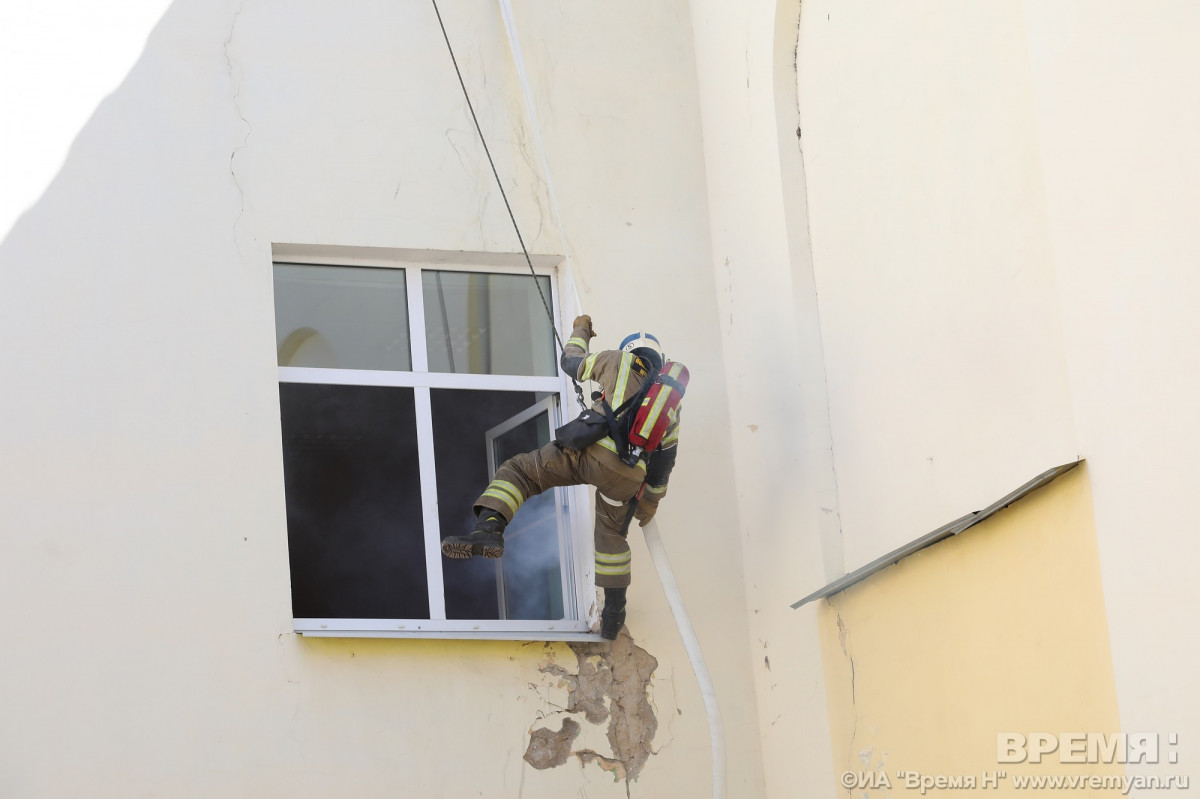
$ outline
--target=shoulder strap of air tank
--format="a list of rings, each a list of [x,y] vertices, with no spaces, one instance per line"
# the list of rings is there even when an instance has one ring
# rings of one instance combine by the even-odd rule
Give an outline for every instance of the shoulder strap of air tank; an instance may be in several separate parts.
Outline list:
[[[628,440],[630,421],[646,397],[657,378],[661,376],[661,372],[653,377],[648,375],[634,395],[628,398],[615,410],[611,406],[601,392],[593,393],[593,400],[599,400],[608,425],[610,435],[616,447],[618,455],[624,459],[630,449]]]

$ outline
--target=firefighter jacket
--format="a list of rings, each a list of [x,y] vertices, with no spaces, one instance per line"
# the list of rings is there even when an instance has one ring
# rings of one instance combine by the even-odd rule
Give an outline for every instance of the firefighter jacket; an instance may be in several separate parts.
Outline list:
[[[589,327],[576,327],[564,347],[560,363],[565,372],[581,382],[592,381],[597,382],[611,408],[617,408],[627,399],[636,394],[646,380],[651,379],[650,366],[645,360],[633,354],[616,350],[607,350],[595,353],[588,353],[588,341],[592,334]],[[652,516],[658,503],[666,494],[669,477],[675,463],[680,427],[680,407],[670,411],[668,428],[658,448],[650,456],[648,461],[643,460],[635,467],[626,467],[617,457],[617,446],[609,435],[591,446],[605,449],[614,456],[610,460],[620,468],[639,468],[645,472],[646,491],[640,504],[638,516],[641,521]],[[594,408],[599,412],[604,412],[598,401]]]

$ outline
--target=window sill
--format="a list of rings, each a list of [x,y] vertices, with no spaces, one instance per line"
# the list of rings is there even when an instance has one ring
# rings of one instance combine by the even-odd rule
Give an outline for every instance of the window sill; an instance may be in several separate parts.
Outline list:
[[[293,622],[293,631],[307,637],[456,639],[465,640],[557,641],[590,642],[605,640],[597,633],[591,631],[580,621],[544,622],[542,627],[534,627],[530,622],[510,621],[401,620],[371,619],[327,619],[295,618]]]
[[[538,641],[584,642],[602,642],[606,640],[597,633],[560,631],[556,632],[532,632],[477,631],[473,632],[437,630],[403,631],[347,631],[343,630],[305,631],[296,630],[297,633],[305,637],[350,638],[387,638],[479,640]]]

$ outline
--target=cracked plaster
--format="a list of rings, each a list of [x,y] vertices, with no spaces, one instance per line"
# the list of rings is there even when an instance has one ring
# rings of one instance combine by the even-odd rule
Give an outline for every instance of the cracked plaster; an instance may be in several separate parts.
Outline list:
[[[589,749],[571,750],[580,729],[579,722],[567,717],[558,733],[545,727],[531,731],[525,760],[538,769],[561,766],[573,755],[584,765],[593,763],[627,784],[638,777],[653,751],[651,745],[658,728],[658,719],[649,694],[650,680],[658,665],[658,660],[636,644],[624,628],[613,643],[570,644],[578,663],[576,672],[572,673],[549,658],[540,665],[540,672],[559,678],[559,685],[568,689],[566,713],[580,715],[590,724],[599,726],[607,723],[606,736],[612,753],[608,755]]]

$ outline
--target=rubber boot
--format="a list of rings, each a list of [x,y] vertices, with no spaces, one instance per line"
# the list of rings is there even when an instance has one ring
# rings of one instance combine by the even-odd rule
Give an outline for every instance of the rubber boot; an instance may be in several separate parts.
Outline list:
[[[484,509],[478,518],[473,532],[465,536],[448,536],[441,541],[441,550],[443,555],[450,558],[463,559],[474,556],[494,559],[502,557],[504,549],[503,534],[507,521],[498,513]]]
[[[626,588],[604,588],[605,602],[601,615],[601,622],[600,633],[603,639],[614,640],[617,636],[626,619]]]

